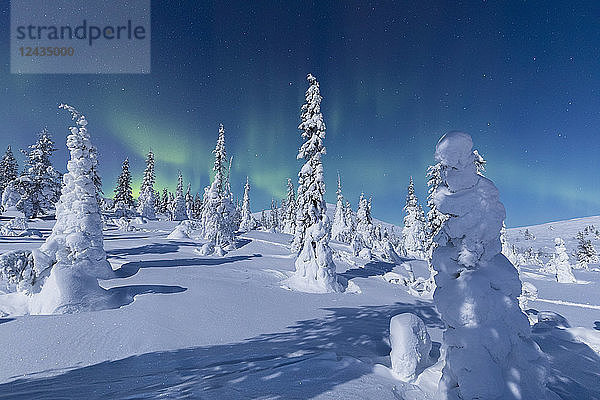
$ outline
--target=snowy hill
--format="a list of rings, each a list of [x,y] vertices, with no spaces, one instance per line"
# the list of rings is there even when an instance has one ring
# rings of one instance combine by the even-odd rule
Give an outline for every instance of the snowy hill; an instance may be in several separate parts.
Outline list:
[[[75,314],[41,316],[21,315],[17,309],[1,308],[0,329],[0,399],[48,399],[65,398],[112,399],[195,398],[218,399],[431,399],[431,389],[439,377],[434,369],[414,383],[401,382],[390,373],[389,320],[394,315],[411,311],[424,321],[433,342],[432,363],[438,358],[443,325],[431,301],[411,294],[406,286],[383,279],[387,272],[402,274],[403,267],[383,262],[352,257],[344,244],[332,243],[338,275],[356,285],[354,293],[310,294],[286,290],[280,284],[295,268],[289,249],[290,235],[255,231],[238,236],[238,248],[221,258],[197,254],[199,243],[191,240],[167,240],[176,223],[155,221],[144,224],[133,224],[136,231],[122,232],[111,226],[104,233],[107,256],[118,277],[100,283],[120,300],[113,309]],[[535,340],[550,357],[553,369],[551,387],[565,399],[600,399],[600,297],[600,272],[574,271],[579,284],[559,284],[533,267],[522,267],[522,279],[533,283],[539,290],[539,299],[528,302],[534,312],[551,311],[561,314],[572,327],[553,327],[551,321],[534,326]],[[578,228],[599,219],[553,223],[555,230],[542,226],[528,228],[537,236],[531,243],[545,247],[557,232],[568,242]],[[28,237],[0,237],[0,253],[17,248],[38,248],[44,238]],[[35,221],[30,225],[47,237],[53,221]],[[427,267],[424,261],[410,261],[416,275],[427,276]],[[509,238],[518,239],[520,228],[509,230]]]

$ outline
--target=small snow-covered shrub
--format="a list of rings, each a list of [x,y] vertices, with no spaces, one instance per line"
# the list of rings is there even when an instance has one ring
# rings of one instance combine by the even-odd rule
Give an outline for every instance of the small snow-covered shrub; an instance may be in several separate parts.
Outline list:
[[[214,246],[211,242],[207,242],[209,243],[206,243],[196,250],[197,253],[203,256],[206,256],[212,254],[214,251]]]
[[[363,249],[359,251],[358,256],[361,258],[366,259],[370,259],[372,258],[372,254],[370,249],[366,248],[363,248]]]
[[[429,355],[432,345],[430,337],[425,325],[419,317],[410,313],[402,313],[391,318],[390,325],[390,344],[392,349],[390,354],[392,370],[399,378],[406,381],[415,379],[420,372],[427,367],[429,360]]]
[[[36,274],[34,268],[34,259],[31,251],[26,251],[19,250],[8,252],[0,255],[0,292],[8,293],[17,292],[28,292],[36,281]]]
[[[13,237],[20,235],[15,231],[5,226],[1,226],[0,229],[0,236]]]
[[[17,216],[12,219],[5,224],[4,226],[10,229],[17,230],[24,230],[28,229],[28,225],[27,220],[23,217]]]

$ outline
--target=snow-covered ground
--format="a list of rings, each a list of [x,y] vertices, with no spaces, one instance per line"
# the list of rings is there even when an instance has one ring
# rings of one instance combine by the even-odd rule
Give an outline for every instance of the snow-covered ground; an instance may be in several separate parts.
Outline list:
[[[201,256],[196,250],[202,244],[191,240],[170,240],[166,238],[177,223],[152,221],[145,224],[132,224],[139,230],[124,232],[112,227],[104,232],[106,254],[118,277],[100,282],[119,299],[113,309],[75,314],[40,316],[6,315],[0,319],[0,399],[148,399],[152,398],[263,399],[425,399],[436,374],[420,379],[420,386],[403,383],[384,367],[390,367],[389,327],[391,316],[406,312],[414,313],[424,321],[432,340],[431,363],[438,359],[443,326],[431,300],[410,295],[405,285],[389,283],[382,275],[394,271],[402,274],[404,267],[352,257],[346,245],[332,242],[338,275],[352,283],[346,293],[312,294],[289,291],[280,285],[294,270],[294,258],[289,254],[289,235],[254,231],[238,236],[238,248],[221,257]],[[551,387],[565,399],[600,399],[600,272],[575,270],[577,284],[560,284],[536,267],[521,267],[521,280],[534,284],[539,290],[538,299],[529,301],[530,314],[538,313],[544,321],[534,326],[535,339],[548,356],[553,369]],[[586,219],[528,227],[537,239],[526,241],[528,247],[552,250],[554,237],[563,237],[571,254],[576,232],[593,223],[600,227],[600,216]],[[0,251],[38,248],[43,238],[1,237]],[[508,241],[524,247],[525,239],[518,240],[525,228],[508,229]],[[30,227],[40,230],[44,237],[49,234],[53,220],[31,222]],[[410,261],[417,276],[428,276],[426,262]],[[566,321],[558,323],[559,317],[542,311],[558,312]]]

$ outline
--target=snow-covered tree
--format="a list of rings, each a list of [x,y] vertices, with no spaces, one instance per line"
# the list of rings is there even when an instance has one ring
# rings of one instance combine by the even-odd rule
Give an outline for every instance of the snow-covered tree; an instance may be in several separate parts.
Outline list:
[[[129,162],[126,157],[122,165],[122,171],[118,178],[116,187],[114,191],[115,192],[113,209],[118,216],[126,217],[130,215],[132,207],[134,206],[134,202],[131,185],[131,176],[129,168]]]
[[[249,199],[250,186],[248,176],[246,182],[244,189],[243,201],[241,211],[241,221],[239,226],[239,230],[244,232],[252,230],[256,227],[256,222],[251,212],[250,205],[250,197]]]
[[[502,247],[502,252],[513,265],[518,268],[519,266],[517,260],[517,255],[514,246],[510,245],[506,237],[506,227],[504,222],[503,222],[500,235],[500,239]]]
[[[441,138],[436,147],[435,157],[440,166],[440,180],[432,197],[435,205],[440,212],[448,216],[435,238],[437,245],[433,252],[432,262],[436,272],[434,302],[446,326],[443,343],[444,365],[436,399],[557,399],[545,386],[546,372],[544,357],[536,343],[532,341],[529,320],[519,307],[518,298],[521,294],[521,284],[517,271],[501,253],[499,236],[505,211],[494,183],[476,172],[471,136],[461,132],[450,132]]]
[[[222,123],[219,128],[218,140],[214,151],[215,159],[213,168],[214,176],[211,186],[205,193],[204,203],[202,217],[202,223],[205,239],[209,240],[215,245],[220,247],[231,246],[235,246],[234,234],[235,228],[233,219],[235,211],[228,183],[229,168],[227,166],[227,158],[225,146],[225,132]]]
[[[197,193],[196,194],[194,198],[193,215],[194,220],[195,219],[201,219],[203,204],[203,200],[201,196]]]
[[[187,219],[193,219],[194,202],[194,198],[191,193],[191,183],[188,183],[187,190],[186,189],[185,199],[186,209]]]
[[[342,192],[341,179],[338,173],[337,189],[336,193],[337,197],[336,207],[331,232],[331,238],[344,243],[350,243],[352,239],[352,230],[351,223],[348,222],[347,217],[347,211]]]
[[[56,222],[50,235],[38,251],[34,251],[35,267],[41,291],[33,296],[30,303],[30,313],[35,314],[62,313],[92,310],[105,307],[108,301],[108,292],[100,287],[97,280],[110,278],[113,274],[103,247],[102,219],[96,198],[96,190],[92,177],[92,172],[96,159],[90,155],[91,144],[85,117],[72,107],[64,104],[59,107],[70,111],[77,126],[71,127],[67,142],[71,158],[67,165],[68,172],[64,176],[62,194],[56,208]]]
[[[287,193],[285,201],[285,208],[284,213],[282,217],[282,228],[284,233],[291,234],[295,234],[296,212],[296,200],[295,196],[294,187],[291,179],[287,178]]]
[[[583,232],[579,232],[576,236],[578,243],[576,254],[577,263],[576,266],[577,269],[587,269],[589,263],[598,263],[599,261],[597,252],[590,240],[586,238]]]
[[[350,202],[346,200],[344,210],[346,218],[346,221],[350,230],[351,235],[353,238],[354,234],[356,225],[355,216],[351,206]]]
[[[167,214],[169,209],[169,193],[167,188],[163,188],[163,190],[161,198],[160,205],[158,209],[158,212],[162,214]]]
[[[175,197],[171,205],[171,220],[176,221],[182,221],[188,219],[185,197],[183,191],[183,179],[180,171],[178,174],[178,181],[176,189]]]
[[[137,212],[143,217],[150,219],[156,219],[156,211],[155,207],[156,201],[154,188],[155,180],[155,163],[153,151],[149,151],[146,158],[146,166],[143,179],[140,190],[140,195],[138,199],[138,205]]]
[[[372,219],[371,214],[371,208],[369,204],[369,201],[365,198],[364,193],[361,193],[359,200],[356,216],[356,220],[355,235],[361,237],[361,242],[363,243],[368,247],[372,247],[373,243],[374,228]]]
[[[279,216],[277,202],[276,200],[272,199],[271,203],[271,207],[269,215],[269,223],[270,229],[274,230],[278,230],[279,228]]]
[[[477,149],[473,151],[474,157],[474,161],[476,168],[477,173],[482,176],[484,176],[485,171],[485,167],[487,162],[479,153]]]
[[[158,213],[160,212],[161,204],[161,194],[159,190],[155,190],[155,194],[154,197],[155,199],[154,208],[157,214]]]
[[[426,229],[426,222],[425,215],[421,206],[415,193],[413,180],[411,176],[407,190],[406,204],[404,208],[405,214],[401,240],[403,252],[407,257],[422,259],[426,259],[426,248],[427,244]]]
[[[558,283],[575,283],[576,279],[573,274],[571,266],[569,262],[569,257],[566,250],[565,244],[562,238],[555,238],[555,252],[545,268],[546,270],[554,275]]]
[[[293,251],[299,251],[295,264],[296,268],[294,275],[288,280],[290,286],[299,290],[313,292],[333,292],[341,290],[340,286],[337,281],[335,265],[333,261],[327,232],[328,218],[326,214],[326,204],[324,200],[325,186],[323,175],[323,167],[321,158],[325,151],[323,143],[326,129],[320,107],[322,98],[320,94],[319,83],[313,75],[309,74],[307,78],[310,85],[305,96],[306,102],[301,109],[301,122],[298,128],[302,131],[302,138],[305,140],[298,152],[297,159],[304,159],[305,163],[299,173],[299,184],[297,194],[297,212],[295,236],[292,245]]]
[[[53,168],[50,159],[53,153],[56,149],[47,129],[44,128],[40,134],[35,144],[30,146],[27,151],[23,151],[26,157],[26,163],[24,171],[15,181],[19,192],[21,196],[16,206],[18,210],[22,211],[26,217],[31,218],[41,214],[46,214],[51,210],[55,208],[55,204],[58,200],[61,190],[61,174]]]
[[[90,157],[94,160],[91,173],[92,173],[92,180],[94,184],[96,191],[96,196],[99,207],[101,211],[106,207],[103,189],[102,188],[102,179],[99,173],[99,169],[98,165],[99,165],[97,148],[93,145],[90,149]]]
[[[18,164],[12,152],[11,146],[9,145],[5,153],[0,161],[0,195],[1,195],[10,182],[16,180],[18,173]]]
[[[263,229],[268,229],[268,221],[266,217],[265,211],[264,208],[261,212],[261,216],[260,223],[261,227],[265,228]]]
[[[433,195],[441,182],[440,172],[441,166],[439,163],[432,166],[429,166],[427,172],[427,181],[428,189],[427,206],[429,210],[427,214],[427,226],[426,224],[427,242],[426,250],[427,252],[427,257],[429,260],[436,244],[434,238],[441,228],[447,217],[437,209],[433,197]]]

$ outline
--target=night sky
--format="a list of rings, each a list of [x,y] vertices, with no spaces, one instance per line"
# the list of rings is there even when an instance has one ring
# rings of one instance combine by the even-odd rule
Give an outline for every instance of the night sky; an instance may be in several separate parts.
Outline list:
[[[472,135],[476,146],[488,162],[487,176],[497,184],[507,211],[507,226],[518,226],[600,213],[600,1],[442,1],[359,2],[343,1],[295,2],[261,2],[156,1],[152,3],[152,73],[147,75],[11,75],[9,71],[9,5],[3,0],[0,18],[0,147],[25,148],[46,125],[59,146],[53,164],[64,171],[67,154],[64,144],[70,115],[56,108],[61,101],[75,106],[86,115],[93,141],[98,146],[105,191],[111,194],[123,159],[129,157],[136,187],[140,185],[146,151],[152,147],[157,159],[157,187],[174,190],[178,169],[196,193],[208,184],[219,123],[225,124],[228,155],[234,155],[232,187],[240,196],[246,175],[250,176],[252,209],[267,208],[272,197],[283,198],[287,176],[296,179],[301,163],[295,159],[301,138],[297,127],[309,71],[320,81],[324,119],[327,126],[325,168],[328,202],[335,202],[336,171],[341,173],[345,195],[355,207],[361,191],[373,196],[374,217],[401,224],[408,177],[413,176],[421,202],[426,203],[425,172],[439,137],[448,130],[462,130]]]

